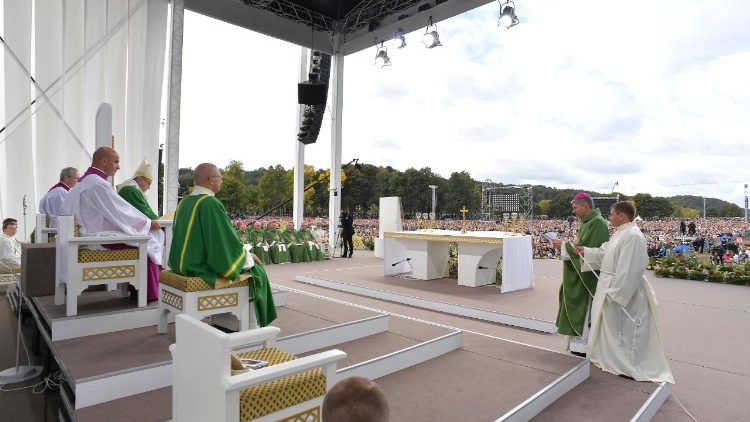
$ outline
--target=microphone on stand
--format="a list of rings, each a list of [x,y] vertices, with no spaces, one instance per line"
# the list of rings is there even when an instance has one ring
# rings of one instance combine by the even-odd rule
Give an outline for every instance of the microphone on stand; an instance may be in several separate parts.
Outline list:
[[[573,233],[573,231],[572,226],[575,219],[575,217],[571,215],[570,214],[567,219],[569,226],[569,234],[572,235]]]
[[[483,266],[479,265],[481,266],[478,266],[478,269],[491,269],[491,267],[487,267]]]
[[[407,258],[396,262],[392,264],[390,264],[394,267],[399,264],[405,262],[411,261],[412,258]]]

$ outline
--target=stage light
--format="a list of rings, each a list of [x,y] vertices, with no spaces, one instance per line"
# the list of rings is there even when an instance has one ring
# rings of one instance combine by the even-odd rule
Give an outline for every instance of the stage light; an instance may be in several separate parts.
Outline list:
[[[375,66],[383,68],[391,65],[391,61],[388,56],[386,48],[381,41],[380,47],[376,46],[377,50],[376,55],[374,62]]]
[[[395,46],[399,49],[403,48],[407,45],[404,32],[400,27],[395,33],[394,36],[394,42]]]
[[[519,20],[515,13],[515,3],[511,0],[497,0],[500,5],[500,14],[498,20],[498,26],[502,26],[508,29],[518,24]]]
[[[438,46],[442,46],[441,42],[440,42],[438,33],[437,28],[433,23],[431,15],[428,22],[428,26],[425,33],[423,37],[423,43],[426,48],[433,48]],[[429,29],[434,28],[431,30]]]

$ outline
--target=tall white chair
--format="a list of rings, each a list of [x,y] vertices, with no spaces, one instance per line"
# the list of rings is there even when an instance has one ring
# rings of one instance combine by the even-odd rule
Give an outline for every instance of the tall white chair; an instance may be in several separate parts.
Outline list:
[[[233,422],[250,420],[265,421],[283,421],[320,420],[322,402],[326,392],[336,383],[336,362],[346,357],[345,353],[339,350],[332,350],[297,359],[275,347],[275,339],[280,331],[278,327],[268,327],[228,334],[220,331],[186,314],[176,316],[176,343],[170,346],[173,359],[173,422],[222,421]],[[232,376],[230,353],[233,348],[245,348],[253,345],[260,345],[258,350],[240,354],[240,356],[269,361],[269,366]]]
[[[66,316],[73,316],[77,314],[77,298],[88,286],[103,284],[119,284],[123,297],[128,295],[127,285],[132,284],[138,291],[138,307],[145,307],[147,303],[147,248],[148,236],[78,236],[73,216],[59,216],[56,245],[56,280],[55,305],[66,304]],[[120,243],[137,244],[137,249],[110,250],[90,248],[107,244],[122,244]]]
[[[36,216],[36,226],[34,232],[34,243],[50,243],[54,241],[57,232],[56,228],[49,227],[49,217],[45,214],[37,213]]]

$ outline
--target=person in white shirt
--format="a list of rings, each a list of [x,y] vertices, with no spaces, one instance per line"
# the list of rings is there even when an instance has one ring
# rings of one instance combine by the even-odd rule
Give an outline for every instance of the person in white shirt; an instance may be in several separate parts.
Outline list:
[[[0,239],[0,272],[8,272],[20,268],[21,264],[21,244],[15,237],[17,230],[17,220],[10,218],[6,218],[2,224],[2,236]]]

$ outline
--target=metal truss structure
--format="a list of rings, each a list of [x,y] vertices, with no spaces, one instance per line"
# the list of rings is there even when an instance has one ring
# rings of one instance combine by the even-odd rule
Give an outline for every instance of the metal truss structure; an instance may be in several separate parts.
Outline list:
[[[358,3],[344,16],[338,21],[322,13],[317,12],[290,0],[238,0],[247,5],[270,12],[278,16],[288,20],[310,26],[317,31],[322,31],[332,33],[349,34],[369,26],[371,22],[380,22],[388,17],[406,10],[418,4],[421,0],[363,0]]]
[[[279,17],[295,22],[310,26],[315,30],[333,33],[337,32],[336,27],[337,22],[324,14],[315,11],[289,0],[238,0],[239,2],[252,7],[270,12]]]
[[[515,213],[528,219],[533,218],[533,194],[531,185],[504,185],[487,179],[482,184],[482,198],[481,209],[482,219],[489,221],[502,219],[504,213]]]

